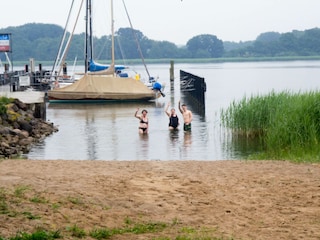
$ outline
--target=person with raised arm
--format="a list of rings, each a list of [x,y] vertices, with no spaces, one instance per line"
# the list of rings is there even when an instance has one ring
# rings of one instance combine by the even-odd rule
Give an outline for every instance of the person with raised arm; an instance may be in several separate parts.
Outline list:
[[[170,102],[169,102],[166,107],[165,112],[169,118],[169,129],[172,130],[177,130],[179,125],[179,119],[174,108],[171,108],[170,112],[169,110]]]
[[[182,106],[180,100],[179,102],[179,109],[181,113],[183,116],[184,124],[184,128],[183,126],[184,131],[191,131],[191,123],[193,119],[193,115],[191,111],[187,108],[186,104],[182,104]]]
[[[147,110],[143,109],[141,113],[141,115],[138,115],[139,108],[137,108],[137,109],[134,116],[140,120],[139,125],[139,133],[143,134],[147,134],[148,132],[149,120],[147,114],[148,113]]]

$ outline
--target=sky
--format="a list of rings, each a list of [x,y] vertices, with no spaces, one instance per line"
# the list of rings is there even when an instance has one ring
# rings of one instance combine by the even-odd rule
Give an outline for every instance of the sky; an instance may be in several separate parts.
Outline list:
[[[192,37],[203,34],[211,34],[224,41],[232,41],[237,42],[255,40],[259,34],[272,31],[283,33],[295,30],[303,30],[320,27],[320,0],[125,0],[126,5],[133,27],[141,32],[150,39],[158,41],[168,41],[180,45],[185,45]],[[10,26],[19,26],[28,23],[47,23],[65,26],[72,0],[8,0],[1,3],[0,12],[0,29]],[[110,22],[110,13],[106,13],[110,4],[108,0],[93,0],[94,35],[99,36],[110,34],[110,29],[106,22]],[[123,5],[122,0],[114,0],[114,16],[115,30],[121,27],[130,27]],[[84,16],[80,15],[75,33],[84,32]],[[74,5],[78,7],[73,11],[71,19],[75,19],[81,0],[75,0]],[[68,29],[73,30],[69,25]]]

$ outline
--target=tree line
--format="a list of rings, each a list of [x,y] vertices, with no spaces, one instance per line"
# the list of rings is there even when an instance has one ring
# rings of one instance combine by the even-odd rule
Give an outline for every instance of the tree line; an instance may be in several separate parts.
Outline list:
[[[129,28],[121,28],[116,31],[115,42],[115,51],[116,59],[138,59],[142,56],[147,59],[168,59],[203,58],[264,57],[299,56],[320,56],[320,29],[316,28],[300,31],[295,30],[287,33],[270,32],[262,33],[254,41],[238,42],[230,42],[221,40],[217,36],[209,34],[203,34],[195,36],[188,40],[185,46],[180,46],[168,41],[158,41],[150,39],[141,32],[141,31]],[[12,58],[16,61],[25,61],[30,58],[34,58],[43,61],[54,61],[57,55],[62,36],[64,31],[62,27],[57,25],[51,24],[30,23],[20,26],[0,29],[0,33],[11,33],[12,41]],[[99,37],[93,37],[93,58],[96,60],[109,60],[111,57],[111,35]],[[84,45],[85,33],[74,34],[66,59],[68,61],[72,61],[77,57],[78,60],[84,60]],[[0,54],[0,60],[5,61],[5,54]],[[140,53],[137,42],[139,43],[141,51]]]

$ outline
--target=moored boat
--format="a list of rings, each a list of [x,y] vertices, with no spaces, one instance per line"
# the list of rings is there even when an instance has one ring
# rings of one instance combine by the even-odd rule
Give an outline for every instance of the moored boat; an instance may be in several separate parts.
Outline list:
[[[88,59],[88,53],[85,54],[86,58],[85,61],[85,73],[80,79],[73,83],[62,88],[56,88],[48,91],[48,98],[50,102],[63,102],[70,101],[74,102],[79,101],[107,101],[111,100],[116,101],[147,101],[154,100],[162,95],[161,88],[158,84],[156,88],[150,88],[139,79],[127,76],[121,76],[118,72],[123,66],[115,65],[114,52],[114,47],[113,4],[113,0],[111,0],[111,12],[112,54],[111,64],[106,68],[96,69],[93,71],[88,71],[90,63],[94,63],[91,56],[90,62]],[[86,8],[87,29],[89,25],[91,30],[91,19],[91,0],[87,0]],[[90,31],[90,36],[85,39],[92,37],[92,31]],[[86,46],[86,51],[89,51]],[[98,64],[94,65],[98,67]]]

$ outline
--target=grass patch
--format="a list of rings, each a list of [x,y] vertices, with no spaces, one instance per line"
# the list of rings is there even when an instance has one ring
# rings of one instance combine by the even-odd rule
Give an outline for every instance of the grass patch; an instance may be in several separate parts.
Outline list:
[[[96,229],[92,230],[89,234],[92,238],[100,240],[103,239],[109,239],[113,234],[114,233],[110,230],[106,228],[99,228],[101,229]]]
[[[67,232],[68,230],[71,234],[71,236],[79,238],[83,238],[87,235],[84,229],[79,227],[76,224],[70,227],[67,227]]]
[[[217,234],[215,229],[200,229],[189,227],[184,226],[180,228],[176,234],[172,235],[172,231],[171,227],[175,227],[165,223],[159,222],[148,222],[146,223],[134,223],[118,228],[95,228],[87,232],[76,224],[65,228],[64,236],[63,237],[60,231],[49,231],[42,229],[36,229],[33,233],[19,232],[14,236],[6,239],[0,237],[0,240],[27,240],[48,239],[64,238],[68,239],[85,238],[91,237],[92,239],[96,239],[100,240],[105,239],[117,239],[117,235],[125,235],[129,239],[135,239],[134,235],[151,234],[160,235],[156,237],[151,237],[148,235],[147,239],[160,240],[169,240],[173,239],[178,240],[219,240],[228,239],[230,240],[234,238],[211,237]],[[169,227],[169,231],[171,237],[166,236],[166,232],[163,232],[164,229]]]
[[[30,212],[23,212],[22,214],[27,217],[27,218],[31,220],[39,219],[42,217],[35,215],[34,215]]]
[[[6,105],[8,105],[8,104],[13,102],[14,99],[10,98],[8,98],[3,96],[1,97],[0,98],[0,113],[1,115],[6,113],[7,112],[7,108]]]
[[[0,187],[0,209],[5,216],[1,216],[12,222],[10,228],[11,236],[0,236],[0,240],[8,240],[15,239],[19,240],[30,239],[48,239],[61,238],[70,239],[90,238],[91,239],[113,239],[122,238],[135,239],[139,238],[160,240],[171,239],[188,239],[192,240],[211,239],[210,236],[215,236],[219,233],[211,231],[205,233],[197,227],[184,227],[180,220],[176,218],[172,219],[169,223],[154,221],[142,221],[140,216],[134,217],[125,217],[120,225],[113,228],[103,227],[99,228],[88,225],[82,225],[80,226],[76,224],[77,218],[71,218],[68,212],[61,211],[60,215],[66,219],[58,223],[52,223],[53,228],[61,230],[57,232],[32,227],[43,222],[50,221],[51,217],[55,215],[55,211],[60,208],[70,208],[83,211],[83,206],[79,202],[86,202],[86,199],[81,200],[73,197],[75,205],[70,206],[70,198],[58,203],[52,203],[41,197],[41,193],[39,193],[27,186],[19,186],[10,190]],[[16,229],[29,229],[27,228],[35,229],[28,232],[19,232],[15,233]],[[41,219],[41,221],[33,221],[37,219]],[[94,206],[88,205],[89,209]],[[15,224],[15,228],[12,228],[13,224]],[[5,224],[3,227],[8,228]],[[87,228],[81,228],[84,226]]]
[[[55,211],[56,211],[62,206],[58,203],[53,203],[51,206],[51,208]]]
[[[40,219],[41,217],[32,213],[28,211],[18,211],[19,207],[20,209],[24,209],[20,207],[22,206],[28,202],[28,200],[26,197],[26,192],[30,190],[31,188],[27,186],[21,185],[23,186],[18,186],[12,191],[14,192],[10,192],[3,188],[0,188],[0,214],[5,214],[9,217],[13,218],[19,216],[25,216],[28,220]],[[35,203],[46,203],[49,202],[42,198],[38,196],[37,196],[30,199],[30,202]]]
[[[197,229],[193,227],[182,227],[180,231],[182,233],[176,237],[175,240],[233,240],[233,238],[231,237],[226,238],[222,237],[212,237],[212,235],[217,235],[213,233],[216,233],[217,229],[215,228],[205,228]]]
[[[9,208],[6,200],[6,190],[4,188],[0,188],[0,214],[7,214],[9,212]]]
[[[30,199],[31,202],[36,203],[48,203],[48,200],[47,200],[43,197],[37,195],[31,198]]]
[[[76,205],[83,205],[84,203],[85,202],[81,199],[77,197],[72,197],[70,196],[66,199],[72,203]]]
[[[151,222],[149,223],[140,223],[134,224],[134,226],[127,228],[126,227],[126,232],[130,233],[141,234],[145,233],[158,232],[164,230],[167,226],[167,224],[159,222],[154,222],[156,223]]]
[[[91,231],[89,234],[92,238],[99,239],[107,239],[115,235],[130,234],[130,233],[135,234],[155,233],[163,231],[167,226],[167,224],[165,223],[158,222],[138,223],[134,223],[130,218],[126,218],[125,221],[126,226],[122,228],[115,228],[111,229],[105,228],[97,228]]]
[[[63,236],[61,236],[59,231],[53,231],[49,232],[44,230],[38,230],[33,233],[29,234],[30,233],[21,232],[17,233],[16,236],[10,238],[9,240],[49,240],[61,238]],[[1,240],[1,236],[0,238]]]
[[[278,93],[272,92],[264,96],[257,96],[245,97],[238,102],[234,102],[225,110],[221,110],[221,121],[224,127],[231,129],[233,138],[243,137],[260,143],[261,148],[261,152],[248,157],[250,158],[267,159],[286,159],[301,162],[305,161],[312,162],[320,162],[320,93],[314,91],[303,93],[291,93],[287,91]]]
[[[22,185],[21,186],[17,186],[14,191],[14,195],[19,198],[23,198],[25,196],[25,192],[29,190],[30,188],[30,187]]]

